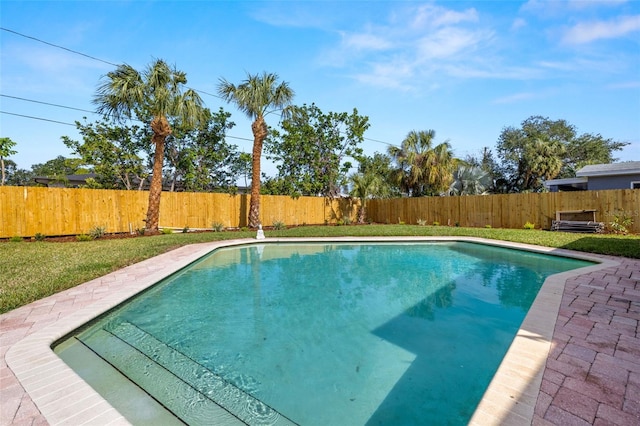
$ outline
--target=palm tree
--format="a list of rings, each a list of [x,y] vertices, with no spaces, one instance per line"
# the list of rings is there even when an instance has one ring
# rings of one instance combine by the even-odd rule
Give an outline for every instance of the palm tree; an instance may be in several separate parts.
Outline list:
[[[109,118],[120,120],[131,117],[133,112],[139,115],[149,115],[153,117],[150,124],[153,134],[151,140],[155,145],[154,163],[149,193],[149,199],[145,230],[149,234],[158,231],[165,140],[173,132],[169,120],[188,127],[198,125],[204,118],[204,111],[201,98],[193,89],[182,90],[187,81],[185,73],[158,59],[153,62],[141,73],[126,64],[118,66],[116,70],[108,73],[98,88],[93,101],[97,106],[97,111]]]
[[[450,144],[446,141],[434,147],[432,142],[436,135],[434,130],[426,131],[411,131],[403,141],[401,147],[389,147],[389,153],[398,166],[396,170],[396,180],[407,194],[413,196],[436,195],[446,190],[452,179],[452,169],[456,162],[452,154]]]
[[[527,142],[523,148],[517,164],[517,173],[513,182],[513,186],[517,188],[517,192],[536,192],[541,191],[544,187],[544,180],[553,179],[561,172],[566,151],[564,146],[561,142],[542,138],[537,138]]]
[[[361,203],[357,215],[357,223],[363,224],[366,219],[366,213],[367,203],[369,199],[377,196],[382,197],[386,196],[389,192],[389,187],[388,185],[381,176],[373,172],[369,171],[364,173],[361,172],[353,174],[350,178],[352,185],[351,195],[360,199]]]
[[[279,111],[283,114],[289,113],[287,107],[291,105],[294,93],[286,81],[276,85],[278,78],[277,74],[265,72],[261,75],[247,73],[247,79],[237,86],[221,78],[218,88],[218,94],[228,102],[233,102],[252,121],[252,132],[254,137],[252,153],[252,174],[249,216],[249,226],[253,228],[260,226],[260,164],[263,144],[268,134],[268,128],[264,118],[270,112]]]
[[[487,194],[492,182],[489,172],[477,166],[463,165],[459,165],[453,174],[453,181],[450,186],[448,192],[449,195],[482,195]]]

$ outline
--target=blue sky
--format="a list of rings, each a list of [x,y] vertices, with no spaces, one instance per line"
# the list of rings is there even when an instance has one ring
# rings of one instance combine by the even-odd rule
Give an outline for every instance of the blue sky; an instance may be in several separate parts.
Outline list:
[[[275,72],[295,90],[294,104],[315,103],[325,112],[350,112],[355,108],[371,120],[363,147],[366,153],[386,152],[388,144],[399,145],[410,130],[436,130],[436,144],[448,139],[458,157],[479,153],[485,145],[493,150],[503,127],[516,126],[533,114],[568,121],[581,133],[593,133],[631,144],[615,155],[622,161],[640,160],[640,2],[636,0],[578,1],[325,1],[1,1],[0,9],[0,95],[0,136],[14,139],[18,153],[11,157],[22,169],[70,153],[61,140],[63,134],[79,140],[75,127],[6,114],[12,113],[71,123],[86,116],[92,122],[101,117],[85,112],[20,100],[15,97],[94,111],[91,101],[101,77],[115,67],[101,61],[129,64],[141,70],[155,58],[161,58],[187,73],[189,87],[215,95],[220,77],[239,84],[249,73]],[[217,97],[201,94],[207,106],[215,111],[221,106],[232,114],[236,127],[229,131],[229,142],[250,153],[250,122],[237,110]],[[92,59],[4,30],[9,30],[100,59]],[[278,116],[267,116],[267,123],[276,127]],[[265,164],[263,170],[272,175],[276,169]]]

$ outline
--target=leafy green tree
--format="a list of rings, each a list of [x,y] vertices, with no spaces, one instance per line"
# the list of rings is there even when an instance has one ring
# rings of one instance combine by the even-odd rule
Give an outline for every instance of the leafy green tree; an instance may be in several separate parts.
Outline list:
[[[291,103],[294,95],[293,91],[285,81],[277,85],[278,78],[277,74],[265,72],[261,75],[247,73],[247,79],[237,86],[221,78],[218,88],[218,94],[228,102],[234,103],[252,122],[252,132],[254,137],[252,153],[252,171],[251,192],[249,214],[249,226],[256,228],[260,223],[260,171],[262,150],[264,142],[268,135],[268,128],[264,116],[271,112],[280,111],[285,117],[288,112],[287,108]]]
[[[316,105],[292,107],[291,116],[281,122],[283,133],[273,130],[267,140],[265,149],[269,154],[268,158],[275,160],[278,170],[278,178],[284,182],[284,194],[294,196],[304,195],[334,197],[338,196],[341,186],[347,182],[347,174],[353,164],[345,159],[361,157],[362,149],[358,146],[363,140],[363,134],[369,128],[368,117],[359,115],[355,108],[351,114],[330,112],[325,114]]]
[[[36,184],[33,180],[34,176],[30,170],[22,169],[18,168],[16,163],[12,160],[5,160],[6,178],[6,185],[13,186],[32,186]]]
[[[16,146],[16,142],[12,141],[9,137],[2,137],[0,140],[0,164],[1,174],[0,185],[4,185],[6,176],[5,175],[5,158],[15,154],[18,152],[12,149]]]
[[[512,192],[541,191],[544,186],[544,181],[558,177],[574,177],[577,169],[587,164],[608,163],[614,160],[612,156],[613,151],[620,150],[627,144],[603,138],[599,135],[585,134],[578,136],[575,127],[564,120],[553,120],[540,116],[532,116],[523,121],[520,128],[511,127],[503,128],[497,144],[497,150],[506,184],[506,191]]]
[[[453,177],[453,169],[457,161],[453,156],[449,142],[445,142],[433,147],[433,140],[435,136],[435,130],[409,132],[399,148],[394,146],[389,147],[389,153],[397,165],[395,173],[395,179],[405,194],[415,197],[429,195],[438,195],[447,191]]]
[[[268,177],[263,175],[264,180],[263,180],[261,188],[261,194],[268,195],[285,195],[289,194],[289,183],[286,179],[279,177]]]
[[[148,115],[154,117],[150,123],[153,134],[151,141],[155,146],[154,159],[145,230],[150,233],[158,232],[158,226],[162,185],[165,140],[172,132],[170,121],[182,123],[186,127],[195,126],[203,120],[202,102],[198,94],[192,89],[182,90],[187,83],[186,74],[169,65],[162,60],[154,60],[142,73],[125,64],[118,66],[116,70],[108,73],[99,87],[94,99],[98,112],[118,120],[132,117],[132,113]]]
[[[67,175],[85,174],[90,173],[92,169],[84,167],[82,159],[78,158],[67,158],[63,156],[59,156],[44,163],[40,163],[32,165],[32,172],[34,177],[46,177],[55,182],[64,184],[68,183]]]
[[[231,129],[235,124],[229,120],[231,114],[221,108],[215,113],[205,109],[206,119],[196,128],[183,130],[178,128],[167,141],[167,160],[169,171],[168,178],[172,183],[172,190],[177,183],[182,184],[185,190],[195,192],[229,190],[235,189],[237,180],[240,174],[240,156],[235,145],[228,144],[225,139],[227,130]]]
[[[562,178],[567,177],[575,177],[577,171],[586,165],[597,164],[608,164],[617,161],[613,156],[613,152],[622,150],[629,143],[613,141],[611,138],[606,139],[599,134],[582,134],[569,141],[566,147],[566,155],[562,169],[558,177]]]
[[[94,123],[84,124],[76,121],[76,126],[84,141],[80,142],[73,140],[66,136],[62,137],[64,143],[75,154],[80,156],[84,164],[91,167],[97,175],[93,187],[108,189],[141,189],[143,184],[149,173],[148,169],[145,165],[143,158],[139,155],[145,142],[139,139],[139,126],[131,126],[115,125],[111,122],[103,121]]]
[[[240,152],[237,164],[237,171],[244,180],[244,187],[248,187],[248,178],[251,173],[252,158],[250,154],[244,152]]]
[[[379,192],[371,194],[372,198],[393,197],[400,197],[402,194],[401,188],[395,183],[394,176],[394,170],[391,158],[389,155],[377,152],[376,152],[371,156],[362,155],[357,158],[359,163],[358,168],[358,173],[365,174],[375,174],[381,178],[382,183],[379,187]]]

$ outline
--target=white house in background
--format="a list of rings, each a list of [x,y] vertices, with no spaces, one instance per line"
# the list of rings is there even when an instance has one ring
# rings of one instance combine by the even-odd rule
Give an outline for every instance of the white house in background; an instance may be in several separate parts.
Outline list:
[[[588,165],[577,171],[575,178],[560,179],[546,180],[545,185],[550,192],[569,191],[594,190],[625,189],[640,189],[640,161],[628,161],[619,163]]]

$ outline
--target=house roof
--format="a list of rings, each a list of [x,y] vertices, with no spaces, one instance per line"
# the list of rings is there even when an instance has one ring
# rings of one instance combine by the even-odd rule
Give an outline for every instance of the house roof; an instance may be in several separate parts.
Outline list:
[[[576,172],[576,177],[603,176],[623,175],[634,174],[640,174],[640,161],[630,161],[618,163],[589,165],[585,166]]]
[[[52,182],[61,181],[65,180],[72,184],[86,184],[86,179],[91,178],[96,178],[98,174],[92,173],[84,174],[67,175],[62,179],[58,179],[52,178],[45,176],[36,176],[34,179],[35,182],[47,185]]]
[[[558,185],[568,185],[586,183],[588,178],[584,177],[580,177],[578,178],[570,178],[556,179],[548,180],[544,182],[545,186]]]

